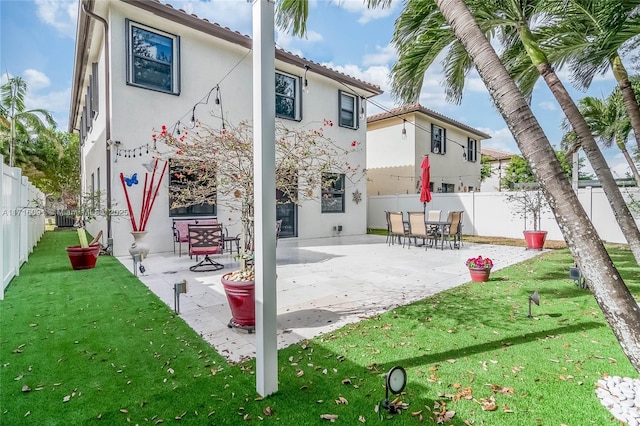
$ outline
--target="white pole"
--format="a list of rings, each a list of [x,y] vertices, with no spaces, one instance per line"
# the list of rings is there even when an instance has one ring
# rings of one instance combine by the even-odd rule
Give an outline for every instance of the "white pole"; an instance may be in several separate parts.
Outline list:
[[[278,388],[276,270],[275,249],[276,245],[275,182],[275,50],[274,27],[274,0],[255,0],[253,4],[253,103],[254,149],[255,258],[256,348],[256,388],[259,395],[266,396],[276,392]]]

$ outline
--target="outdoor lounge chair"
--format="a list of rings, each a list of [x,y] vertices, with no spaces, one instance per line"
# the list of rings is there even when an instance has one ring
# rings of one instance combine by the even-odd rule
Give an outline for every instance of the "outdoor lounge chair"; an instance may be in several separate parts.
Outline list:
[[[462,219],[463,211],[449,211],[447,221],[450,223],[445,227],[443,239],[449,241],[450,248],[455,248],[459,249],[461,245],[461,237]]]
[[[198,257],[204,255],[204,259],[195,265],[188,268],[192,271],[196,272],[217,271],[225,266],[211,259],[210,255],[222,254],[224,250],[223,230],[222,225],[193,225],[189,224],[188,230],[189,256],[196,256],[196,262]]]

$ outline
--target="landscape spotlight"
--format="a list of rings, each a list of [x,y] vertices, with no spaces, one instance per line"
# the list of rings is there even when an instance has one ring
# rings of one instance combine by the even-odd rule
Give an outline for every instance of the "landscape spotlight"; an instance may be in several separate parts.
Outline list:
[[[388,410],[392,414],[398,413],[397,406],[389,401],[389,391],[396,395],[401,393],[404,389],[406,384],[407,379],[406,372],[403,367],[398,366],[394,366],[385,377],[386,395],[385,399],[382,404],[382,407]]]
[[[529,297],[529,312],[528,316],[529,318],[533,318],[533,316],[531,312],[531,304],[532,302],[539,306],[539,294],[537,290],[530,296]]]

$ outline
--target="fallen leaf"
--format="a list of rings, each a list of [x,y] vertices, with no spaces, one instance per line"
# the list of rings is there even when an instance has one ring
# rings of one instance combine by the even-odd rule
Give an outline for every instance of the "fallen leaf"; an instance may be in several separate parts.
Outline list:
[[[343,379],[342,382],[342,384],[351,384],[351,381],[348,377],[347,379]]]
[[[267,416],[272,416],[273,414],[272,408],[270,407],[266,407],[263,409],[263,413]]]
[[[71,397],[70,395],[67,395],[63,397],[63,403],[66,402],[68,402],[69,401]]]
[[[24,417],[26,417],[30,415],[31,414],[30,410],[28,411],[24,414]]]
[[[341,404],[348,405],[348,400],[345,398],[341,396],[334,402],[339,405]]]
[[[300,377],[304,375],[304,371],[302,370],[298,370],[298,371],[296,375],[298,377]]]
[[[505,403],[503,406],[503,411],[506,413],[513,413],[513,410],[509,409],[509,408]]]
[[[338,415],[332,414],[322,414],[320,415],[321,419],[328,420],[332,422],[334,422],[338,419]]]
[[[366,423],[366,421],[364,417],[365,416],[360,415],[358,418],[358,420],[362,423]]]
[[[30,392],[31,390],[31,389],[28,385],[24,385],[22,388],[22,392]]]

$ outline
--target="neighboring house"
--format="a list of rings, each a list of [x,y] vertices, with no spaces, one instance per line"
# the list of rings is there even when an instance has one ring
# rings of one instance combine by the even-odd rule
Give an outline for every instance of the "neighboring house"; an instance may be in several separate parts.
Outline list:
[[[480,154],[481,140],[491,138],[487,134],[445,116],[416,103],[371,116],[367,120],[367,195],[411,194],[420,192],[421,165],[424,155],[430,155],[430,187],[432,192],[459,192],[478,191],[480,186],[481,159]]]
[[[114,216],[100,218],[87,224],[88,230],[94,235],[100,230],[112,237],[114,255],[126,255],[132,241],[129,217],[116,217],[126,211],[127,203],[120,179],[121,172],[131,181],[137,172],[138,185],[132,184],[131,190],[141,190],[147,166],[153,161],[152,134],[165,124],[171,131],[180,121],[188,123],[192,116],[213,126],[220,126],[222,114],[226,122],[235,124],[252,118],[252,40],[246,36],[154,0],[80,0],[69,130],[80,133],[81,143],[83,192],[103,194],[97,207],[105,208],[109,203]],[[352,161],[365,164],[366,121],[360,118],[366,99],[382,93],[378,86],[359,80],[282,50],[276,50],[276,90],[277,118],[291,128],[320,126],[326,118],[336,124],[324,133],[339,145],[348,146],[357,140],[363,147]],[[300,208],[293,205],[278,205],[277,217],[283,221],[281,237],[294,236],[305,238],[333,236],[340,225],[344,235],[366,233],[366,198],[357,195],[366,193],[366,178],[354,183],[338,179],[329,194],[317,188],[317,199],[305,202]],[[169,179],[174,173],[167,171],[149,219],[147,240],[153,253],[172,250],[171,217],[217,216],[222,223],[231,224],[230,235],[241,232],[234,212],[225,211],[223,203],[170,210]],[[141,195],[133,195],[131,202],[135,211],[140,211]],[[303,86],[307,83],[311,93],[303,93]],[[321,202],[329,197],[333,203]],[[214,97],[224,102],[214,102]]]
[[[500,184],[506,168],[510,163],[512,157],[517,154],[486,148],[481,148],[482,155],[485,156],[491,167],[491,176],[487,178],[481,183],[481,192],[500,192],[502,189]]]

